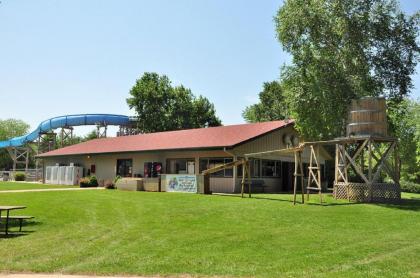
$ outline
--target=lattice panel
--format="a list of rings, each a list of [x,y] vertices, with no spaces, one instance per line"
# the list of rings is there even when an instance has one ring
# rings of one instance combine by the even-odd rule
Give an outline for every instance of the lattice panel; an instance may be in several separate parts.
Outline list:
[[[352,201],[363,202],[379,202],[386,203],[393,202],[397,201],[401,199],[401,192],[399,184],[383,183],[378,183],[372,184],[372,187],[370,189],[368,184],[362,183],[337,183],[334,187],[334,194],[337,199],[348,199]]]

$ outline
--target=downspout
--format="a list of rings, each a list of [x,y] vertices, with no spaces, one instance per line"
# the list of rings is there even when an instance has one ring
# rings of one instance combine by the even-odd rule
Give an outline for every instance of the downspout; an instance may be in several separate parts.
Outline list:
[[[235,167],[237,166],[233,167],[233,173],[232,182],[233,190],[231,191],[235,192],[236,187],[237,171],[237,167]],[[237,156],[235,154],[228,151],[227,150],[225,146],[223,149],[223,150],[225,153],[231,156],[232,156],[233,160],[233,161],[237,160]]]

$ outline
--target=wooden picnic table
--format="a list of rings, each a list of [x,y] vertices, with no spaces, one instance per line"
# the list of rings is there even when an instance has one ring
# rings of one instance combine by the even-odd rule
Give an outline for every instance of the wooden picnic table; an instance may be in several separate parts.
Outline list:
[[[5,228],[5,232],[6,236],[8,234],[9,218],[9,214],[11,210],[24,209],[27,207],[25,206],[0,206],[0,220],[1,218],[2,211],[6,211],[6,219]]]

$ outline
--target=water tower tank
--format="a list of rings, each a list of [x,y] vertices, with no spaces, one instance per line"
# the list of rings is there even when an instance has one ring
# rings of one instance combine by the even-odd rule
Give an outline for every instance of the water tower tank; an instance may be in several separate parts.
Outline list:
[[[379,97],[368,97],[355,100],[353,100],[350,107],[348,123],[347,128],[347,136],[387,136],[387,127],[386,106],[386,102],[385,98]]]

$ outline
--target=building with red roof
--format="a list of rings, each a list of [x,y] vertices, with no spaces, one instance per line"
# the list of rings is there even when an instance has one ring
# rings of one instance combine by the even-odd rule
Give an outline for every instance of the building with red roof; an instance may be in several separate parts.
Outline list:
[[[283,121],[276,121],[194,129],[163,132],[107,138],[101,138],[66,147],[41,154],[37,157],[44,159],[44,167],[58,165],[78,165],[84,169],[85,175],[95,175],[102,184],[107,180],[113,180],[116,176],[152,178],[164,174],[185,174],[196,175],[207,169],[241,158],[246,154],[287,148],[284,138],[297,142],[298,134],[294,128],[294,123],[291,119]],[[291,182],[293,170],[293,157],[289,153],[265,159],[254,159],[251,164],[252,178],[261,180],[264,185],[262,189],[272,192],[287,191],[291,190]],[[212,174],[210,178],[210,187],[213,192],[238,192],[240,188],[241,169],[235,167]],[[308,159],[305,153],[303,159]]]

